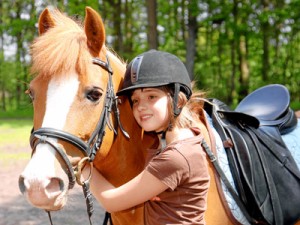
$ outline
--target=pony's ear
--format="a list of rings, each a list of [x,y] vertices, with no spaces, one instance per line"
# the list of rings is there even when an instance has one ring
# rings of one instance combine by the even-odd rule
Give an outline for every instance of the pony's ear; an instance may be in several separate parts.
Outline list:
[[[90,51],[93,56],[95,57],[99,56],[99,54],[105,42],[105,30],[104,25],[100,16],[96,11],[89,7],[86,7],[86,15],[84,23],[85,32],[87,37],[87,44]]]
[[[55,26],[55,24],[50,12],[47,8],[41,13],[41,14],[39,18],[39,22],[38,25],[39,35],[41,35],[51,28]]]

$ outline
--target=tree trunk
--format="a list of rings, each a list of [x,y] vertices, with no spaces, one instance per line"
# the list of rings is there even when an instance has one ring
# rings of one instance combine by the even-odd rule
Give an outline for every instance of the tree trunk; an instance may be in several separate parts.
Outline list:
[[[194,64],[196,52],[196,43],[198,30],[197,15],[197,1],[190,1],[188,7],[188,25],[187,31],[188,29],[188,36],[186,42],[186,67],[191,80],[195,79],[194,78]]]
[[[133,26],[131,8],[132,7],[130,3],[126,0],[125,3],[124,12],[125,16],[124,27],[124,33],[125,37],[123,49],[124,50],[123,57],[128,58],[129,58],[130,55],[132,55],[133,47],[133,37],[132,28]]]
[[[146,1],[147,14],[148,22],[148,30],[147,35],[148,41],[148,45],[150,49],[157,49],[158,47],[158,41],[157,22],[157,17],[156,13],[157,9],[157,1],[155,0],[149,0],[151,1]]]
[[[114,19],[115,37],[116,38],[115,43],[116,49],[114,49],[118,52],[123,52],[123,47],[122,49],[123,43],[123,38],[121,26],[121,16],[122,12],[121,5],[122,5],[121,0],[118,0],[114,9],[114,15],[115,21]]]
[[[232,104],[235,98],[237,93],[236,90],[235,80],[236,78],[236,69],[237,71],[235,60],[236,62],[236,58],[237,42],[235,36],[235,34],[230,41],[231,51],[231,75],[229,85],[230,89],[229,94],[227,99],[229,104]],[[235,0],[233,6],[232,12],[234,19],[233,29],[232,33],[233,32],[235,31],[237,27],[237,23],[238,19],[237,20],[238,14],[238,4],[236,0]]]
[[[4,111],[6,111],[5,91],[5,83],[4,72],[1,70],[3,69],[2,66],[3,65],[2,62],[4,62],[4,46],[3,48],[4,42],[3,31],[4,30],[0,29],[0,44],[1,42],[0,49],[0,63],[1,61],[0,68],[0,87],[1,95],[0,93],[1,105],[1,109]],[[3,24],[3,18],[2,20],[3,13],[3,9],[2,0],[0,3],[0,24]]]
[[[110,6],[113,10],[111,10],[111,12],[113,15],[113,44],[113,48],[116,52],[120,52],[119,53],[123,51],[122,47],[123,45],[123,38],[121,26],[121,13],[122,15],[121,4],[122,6],[121,0],[109,0],[108,2]]]
[[[19,109],[21,104],[21,99],[22,85],[21,85],[23,74],[22,76],[23,71],[22,66],[22,54],[23,42],[23,38],[22,31],[18,31],[16,35],[17,46],[16,61],[16,80],[16,105],[17,109]],[[17,19],[21,19],[21,12],[22,8],[21,7],[20,2],[17,1],[16,4],[17,5],[16,10],[16,17]]]
[[[239,101],[243,99],[248,93],[249,89],[249,68],[247,58],[246,36],[245,35],[241,35],[240,37],[239,44],[239,56],[240,74],[240,82],[239,97]]]
[[[268,80],[269,66],[269,24],[268,20],[263,20],[262,23],[261,27],[262,27],[263,42],[263,46],[262,63],[262,77],[265,82]],[[267,11],[269,7],[269,3],[268,0],[262,0],[263,10],[266,11]]]

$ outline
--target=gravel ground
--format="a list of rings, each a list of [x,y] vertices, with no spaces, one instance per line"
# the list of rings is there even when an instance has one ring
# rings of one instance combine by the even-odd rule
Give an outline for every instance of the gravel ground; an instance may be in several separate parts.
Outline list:
[[[5,149],[12,157],[0,159],[0,225],[50,225],[50,222],[47,213],[43,210],[32,207],[21,194],[18,187],[18,177],[25,167],[28,161],[28,159],[13,157],[14,152],[20,153],[20,151],[29,152],[31,151],[28,146],[20,148],[20,146],[16,147],[12,144],[8,146],[0,146],[1,153],[5,147]],[[81,188],[77,184],[74,189],[70,191],[68,202],[65,208],[59,211],[51,213],[53,225],[82,225],[89,224],[88,216],[86,212],[85,200]],[[102,224],[104,216],[104,212],[96,201],[94,199],[94,213],[92,217],[92,221],[94,225]]]

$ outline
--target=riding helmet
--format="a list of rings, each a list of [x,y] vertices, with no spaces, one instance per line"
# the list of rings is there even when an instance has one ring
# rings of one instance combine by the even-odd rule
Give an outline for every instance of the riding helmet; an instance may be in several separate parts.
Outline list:
[[[116,95],[128,95],[132,90],[140,88],[153,87],[157,87],[161,86],[170,85],[174,87],[174,101],[178,102],[177,101],[179,90],[183,92],[186,96],[188,100],[192,94],[191,87],[191,82],[187,71],[185,66],[179,58],[172,54],[166,52],[154,50],[150,50],[134,58],[128,65],[125,74],[123,85],[121,90]]]

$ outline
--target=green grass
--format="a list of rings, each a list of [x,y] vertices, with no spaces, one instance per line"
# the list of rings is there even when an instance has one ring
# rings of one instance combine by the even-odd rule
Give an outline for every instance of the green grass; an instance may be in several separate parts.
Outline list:
[[[11,143],[15,143],[14,144],[18,143],[22,144],[23,143],[28,142],[29,137],[32,126],[32,121],[29,119],[0,119],[0,146]]]
[[[0,161],[5,162],[14,160],[12,161],[23,159],[29,159],[31,152],[29,146],[29,139],[32,126],[32,119],[0,119]]]
[[[18,160],[30,159],[30,153],[21,152],[17,153],[1,153],[0,151],[0,161],[7,162],[13,160],[13,161]]]

